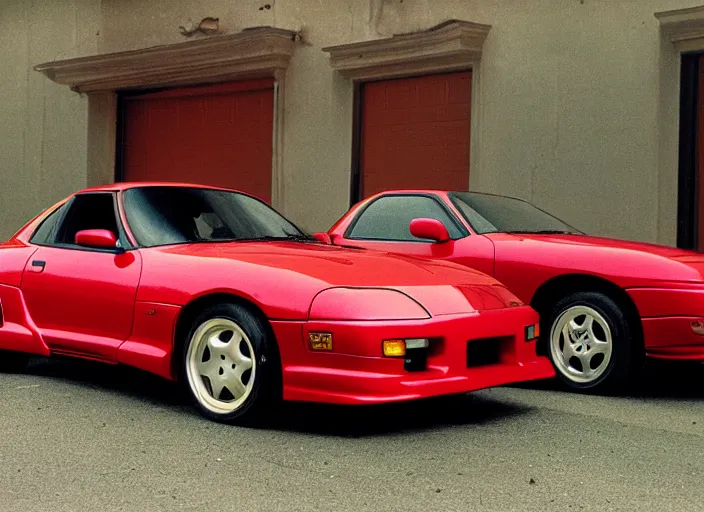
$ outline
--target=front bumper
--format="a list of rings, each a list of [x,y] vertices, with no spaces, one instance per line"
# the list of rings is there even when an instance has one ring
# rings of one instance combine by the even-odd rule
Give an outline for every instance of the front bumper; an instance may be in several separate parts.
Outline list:
[[[342,404],[383,403],[462,393],[512,383],[553,377],[555,373],[549,359],[536,355],[535,341],[525,341],[525,327],[538,323],[538,317],[534,310],[525,306],[471,314],[439,316],[426,320],[383,322],[272,322],[281,352],[284,399]],[[426,369],[419,371],[409,371],[404,368],[404,359],[382,357],[382,340],[400,338],[431,338]],[[310,332],[330,332],[333,336],[333,352],[312,352],[306,341]],[[473,348],[478,340],[491,347],[490,351]],[[482,361],[475,359],[474,353],[480,353]]]
[[[698,322],[704,326],[704,287],[684,287],[660,288],[636,288],[626,290],[634,301],[641,317],[646,355],[650,357],[661,359],[692,360],[704,360],[704,336],[700,330],[693,327]]]

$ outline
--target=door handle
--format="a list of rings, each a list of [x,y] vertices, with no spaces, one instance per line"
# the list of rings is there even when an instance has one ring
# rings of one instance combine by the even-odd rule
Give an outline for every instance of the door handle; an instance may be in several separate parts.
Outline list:
[[[45,268],[46,264],[46,262],[42,260],[33,260],[31,263],[31,268],[33,272],[41,273]]]

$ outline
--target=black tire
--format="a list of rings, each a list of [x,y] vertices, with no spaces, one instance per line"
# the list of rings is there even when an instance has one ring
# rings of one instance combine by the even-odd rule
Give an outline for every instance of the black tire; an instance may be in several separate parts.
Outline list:
[[[206,417],[214,421],[232,424],[251,426],[259,424],[267,418],[281,395],[280,367],[277,347],[264,322],[258,316],[242,305],[231,303],[222,303],[208,307],[194,317],[183,341],[179,377],[182,387],[187,391],[198,410]],[[229,402],[221,400],[225,389],[215,399],[212,395],[213,388],[210,381],[194,374],[201,372],[189,370],[189,357],[193,364],[197,364],[197,348],[189,352],[192,343],[199,343],[194,336],[206,331],[198,329],[224,320],[236,324],[250,343],[254,353],[248,355],[254,363],[248,377],[253,380],[249,394],[234,410],[213,410],[213,404],[235,403],[237,399]],[[220,368],[216,371],[221,375],[231,367],[234,371],[239,363],[234,359],[226,361],[222,354],[223,363],[211,353]],[[210,398],[203,394],[203,386],[210,392]],[[250,352],[247,343],[243,339],[244,347]],[[206,362],[210,362],[209,356],[204,354]],[[247,379],[246,387],[250,386]],[[235,398],[235,393],[229,393]]]
[[[622,309],[615,301],[603,293],[595,292],[577,292],[566,296],[549,306],[541,315],[541,347],[550,359],[556,372],[558,381],[567,389],[574,391],[587,392],[598,394],[613,394],[622,391],[629,382],[635,364],[633,334],[627,318]],[[553,329],[559,330],[560,325],[570,316],[586,310],[583,308],[588,308],[596,313],[597,338],[606,338],[606,332],[599,323],[604,320],[611,335],[611,353],[607,363],[605,354],[597,362],[592,355],[590,368],[595,367],[602,372],[591,380],[583,381],[589,377],[571,375],[567,364],[562,364],[557,358],[562,359],[560,346],[564,347],[564,336],[552,343]],[[577,371],[583,371],[579,357],[575,352],[575,359],[570,357],[571,365],[578,366]],[[578,350],[590,350],[594,345],[588,340],[585,345],[579,346]],[[606,365],[602,371],[599,362]],[[585,317],[575,317],[576,320]]]
[[[0,372],[5,373],[14,373],[21,372],[27,365],[31,356],[25,353],[12,351],[0,350]]]

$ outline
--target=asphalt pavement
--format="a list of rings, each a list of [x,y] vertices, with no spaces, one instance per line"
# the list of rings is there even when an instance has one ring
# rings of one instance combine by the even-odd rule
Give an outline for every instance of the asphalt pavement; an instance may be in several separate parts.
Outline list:
[[[637,392],[618,398],[579,395],[558,391],[549,383],[487,390],[464,396],[379,407],[351,408],[297,404],[285,404],[274,424],[260,430],[218,425],[199,416],[167,381],[129,369],[79,361],[38,359],[21,375],[0,375],[0,512],[9,511],[257,511],[425,511],[704,511],[704,367],[700,365],[669,365],[653,369],[638,382]]]

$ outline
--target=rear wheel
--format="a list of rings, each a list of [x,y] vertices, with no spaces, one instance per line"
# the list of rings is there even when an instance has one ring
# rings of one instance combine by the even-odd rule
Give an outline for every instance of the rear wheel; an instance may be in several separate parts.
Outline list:
[[[632,333],[625,314],[616,302],[604,294],[595,292],[578,292],[565,297],[554,304],[547,314],[545,331],[547,351],[560,381],[569,389],[602,393],[612,393],[618,391],[626,384],[632,368]]]
[[[204,416],[216,421],[241,424],[250,424],[260,420],[277,395],[276,362],[274,342],[268,334],[262,321],[245,307],[236,304],[226,303],[209,307],[196,317],[186,338],[183,354],[182,377],[196,405]]]
[[[30,359],[30,355],[25,353],[12,351],[0,350],[0,372],[7,373],[14,373],[22,371],[26,366]]]

